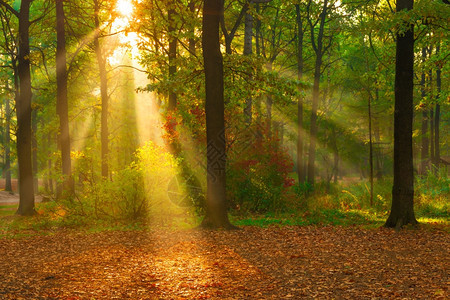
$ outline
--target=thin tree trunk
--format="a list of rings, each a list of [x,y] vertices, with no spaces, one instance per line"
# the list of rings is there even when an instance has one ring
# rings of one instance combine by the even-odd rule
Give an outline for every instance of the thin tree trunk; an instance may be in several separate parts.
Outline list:
[[[313,186],[315,181],[315,154],[317,135],[318,128],[317,125],[317,113],[319,102],[319,98],[320,78],[321,74],[320,70],[322,63],[322,59],[321,55],[316,57],[314,81],[312,99],[312,104],[310,126],[310,142],[309,146],[308,167],[307,180],[310,185]]]
[[[373,184],[374,180],[373,171],[373,149],[372,128],[372,112],[371,101],[371,97],[369,97],[368,100],[368,115],[369,121],[368,119],[369,131],[369,156],[370,176],[370,205],[372,208],[373,204]]]
[[[64,178],[63,185],[63,189],[73,190],[73,187],[71,169],[70,144],[69,124],[68,111],[67,78],[66,53],[65,20],[63,0],[57,0],[56,3],[56,26],[57,38],[56,61],[57,98],[57,114],[59,117],[59,126],[58,145],[61,152],[61,168]]]
[[[434,108],[432,107],[429,112],[430,114],[429,120],[430,122],[430,155],[431,171],[434,171],[435,167],[434,165],[435,161],[435,144],[434,137],[435,131],[434,127],[435,123],[434,118]]]
[[[392,192],[392,204],[390,214],[385,224],[386,227],[394,227],[398,229],[407,224],[418,224],[414,212],[414,183],[413,164],[412,141],[413,113],[413,87],[414,65],[414,26],[408,24],[409,28],[402,34],[397,34],[395,86],[394,134],[394,180]],[[396,11],[409,10],[413,9],[413,0],[397,0]]]
[[[441,88],[442,84],[441,79],[441,68],[439,65],[436,71],[436,81],[437,93],[436,98],[437,96],[438,102],[436,103],[435,114],[435,124],[434,128],[435,132],[435,161],[436,169],[439,170],[440,158],[440,106],[439,102],[441,93]],[[438,55],[440,51],[440,45],[438,45],[436,51]]]
[[[48,173],[47,177],[48,181],[48,185],[49,189],[48,191],[52,194],[54,193],[53,185],[52,172],[52,167],[51,152],[51,148],[52,136],[50,132],[47,137],[48,148],[49,150],[49,154],[47,162]]]
[[[422,137],[421,142],[421,162],[420,175],[426,175],[428,168],[429,149],[428,128],[428,109],[423,109],[422,116],[421,133]],[[421,88],[421,96],[424,100],[426,96],[426,89],[425,85],[426,83],[426,79],[425,72],[422,71],[421,76],[421,80],[420,84]],[[426,49],[424,46],[422,49],[422,59],[424,63],[426,59]]]
[[[177,69],[176,65],[177,51],[177,39],[175,36],[175,29],[176,31],[175,24],[175,10],[172,6],[168,11],[168,22],[169,48],[168,52],[169,66],[169,80],[173,83],[176,73]],[[174,111],[177,105],[177,95],[173,89],[169,92],[169,96],[168,111]],[[174,6],[173,0],[170,5]]]
[[[378,181],[382,180],[383,175],[382,166],[382,154],[379,146],[378,148],[375,155],[376,161],[376,177]],[[380,137],[380,130],[379,121],[375,117],[373,122],[374,128],[374,133],[375,141],[377,145],[380,145],[381,140]],[[378,103],[379,99],[379,92],[378,87],[376,87],[375,92],[375,102]]]
[[[10,149],[11,135],[10,130],[11,114],[10,99],[6,97],[5,110],[6,117],[5,132],[5,191],[12,192],[11,173],[11,153]]]
[[[267,138],[271,139],[272,137],[272,108],[273,100],[271,96],[272,95],[266,95],[265,104],[266,102],[266,126]],[[272,71],[272,64],[270,63],[268,63],[267,69],[269,70],[267,71]]]
[[[37,152],[38,148],[37,137],[37,112],[34,108],[32,111],[32,163],[33,173],[34,193],[37,194],[38,192],[38,161]]]
[[[98,0],[94,0],[94,5],[95,6],[94,19],[97,32],[94,38],[94,46],[96,54],[99,70],[100,82],[101,104],[101,173],[103,178],[107,178],[109,173],[109,149],[108,112],[109,105],[107,81],[106,62],[105,58],[103,56],[103,51],[99,40],[100,30],[99,11],[100,9]]]
[[[304,140],[303,117],[303,98],[301,94],[298,99],[297,112],[297,169],[298,181],[300,184],[304,182],[306,177],[304,171],[304,157],[303,150]],[[304,35],[301,15],[299,3],[295,5],[296,11],[297,35],[297,79],[301,82],[303,75],[303,69],[304,65],[303,56],[303,39]],[[300,91],[300,85],[299,88]]]
[[[255,29],[255,48],[256,54],[258,57],[261,53],[261,48],[260,44],[262,43],[261,32],[261,21],[258,17],[256,20]],[[260,5],[258,2],[256,5],[256,12],[259,16],[260,10]]]
[[[245,15],[244,28],[244,46],[243,55],[248,56],[252,55],[252,42],[253,20],[253,16],[247,11]],[[252,99],[251,97],[247,97],[245,104],[244,111],[244,116],[245,122],[247,127],[250,126],[252,119]],[[249,81],[251,81],[251,78],[249,78]]]
[[[220,51],[219,32],[219,24],[221,16],[223,13],[223,1],[219,0],[205,0],[203,8],[202,40],[205,74],[205,86],[206,98],[205,102],[206,122],[207,146],[207,185],[206,208],[206,215],[202,223],[202,227],[223,228],[230,229],[235,227],[229,221],[227,211],[226,186],[225,176],[226,158],[226,150],[224,108],[223,59]]]
[[[19,169],[19,188],[20,200],[17,214],[22,215],[34,215],[35,211],[34,186],[33,181],[32,158],[31,139],[32,141],[31,118],[31,99],[32,97],[31,84],[29,34],[29,28],[30,24],[29,17],[30,8],[32,0],[22,0],[20,5],[19,22],[19,42],[18,65],[19,89],[20,92],[18,102],[16,105],[18,130],[17,131],[17,149]]]
[[[325,22],[327,14],[328,5],[328,1],[324,0],[322,11],[320,17],[320,23],[319,32],[317,38],[317,44],[314,49],[316,55],[314,76],[314,80],[312,98],[312,104],[310,126],[310,138],[308,164],[307,180],[310,185],[314,187],[315,177],[315,157],[317,134],[318,130],[317,119],[317,112],[319,104],[319,94],[321,73],[321,69],[324,51],[323,44],[324,30],[325,26]],[[311,28],[311,40],[314,41],[314,27],[310,22]]]
[[[189,44],[189,51],[192,56],[196,56],[196,40],[194,37],[190,37],[188,42]],[[189,10],[192,16],[192,17],[196,17],[195,14],[195,1],[193,0],[191,0],[188,5]],[[194,32],[195,32],[195,28],[190,29]]]

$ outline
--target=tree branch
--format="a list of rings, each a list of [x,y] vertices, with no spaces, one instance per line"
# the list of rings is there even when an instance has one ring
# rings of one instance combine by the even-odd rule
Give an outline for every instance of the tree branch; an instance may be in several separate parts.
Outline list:
[[[7,10],[18,18],[19,16],[19,12],[17,11],[7,3],[5,1],[1,0],[0,1],[0,5],[1,5],[7,9]]]

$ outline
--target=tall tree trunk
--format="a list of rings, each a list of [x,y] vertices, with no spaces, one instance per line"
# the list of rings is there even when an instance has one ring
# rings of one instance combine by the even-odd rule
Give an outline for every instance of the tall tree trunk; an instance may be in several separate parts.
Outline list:
[[[170,2],[170,7],[168,11],[168,22],[169,48],[168,52],[169,66],[169,80],[173,83],[176,73],[177,69],[176,65],[177,51],[177,39],[175,29],[176,31],[175,24],[175,11],[174,7],[175,5],[173,1]],[[169,111],[174,111],[177,105],[177,95],[172,87],[169,93],[169,100],[168,107]]]
[[[64,177],[63,186],[64,189],[72,190],[71,166],[70,147],[69,121],[68,114],[67,76],[66,57],[66,50],[65,46],[66,42],[65,33],[65,17],[64,13],[63,0],[56,0],[56,26],[57,38],[56,61],[57,98],[57,106],[56,110],[59,117],[59,126],[58,145],[61,152],[61,169]]]
[[[315,155],[317,135],[318,128],[317,125],[317,113],[319,102],[319,94],[320,82],[322,59],[321,55],[316,57],[313,89],[312,100],[312,104],[310,126],[310,141],[309,148],[307,180],[309,184],[314,185],[315,179]]]
[[[412,141],[413,111],[413,87],[414,65],[414,28],[412,24],[406,24],[410,27],[403,34],[397,34],[396,49],[395,97],[394,126],[394,179],[392,193],[392,204],[390,214],[385,224],[386,227],[394,227],[398,229],[407,224],[418,224],[414,212],[414,183],[413,164]],[[397,0],[396,11],[409,10],[413,9],[413,0]]]
[[[269,139],[272,138],[272,108],[273,100],[270,94],[268,94],[265,99],[266,107],[266,128],[267,136]],[[267,66],[268,71],[272,71],[272,64],[269,62]]]
[[[321,67],[322,66],[324,50],[323,45],[325,22],[327,14],[328,4],[328,0],[324,0],[322,11],[320,17],[320,23],[319,32],[317,38],[317,45],[313,44],[316,57],[315,63],[314,80],[312,98],[312,103],[310,127],[310,138],[308,164],[307,180],[310,185],[313,186],[315,181],[315,157],[317,134],[318,130],[317,119],[317,112],[319,104],[320,89]],[[310,23],[311,36],[311,40],[314,41],[315,38],[314,33],[314,26]]]
[[[441,81],[441,68],[439,65],[436,71],[436,81],[437,93],[436,98],[437,96],[438,102],[436,103],[435,114],[435,124],[434,128],[435,132],[435,165],[437,170],[439,170],[440,158],[440,106],[439,101],[440,99],[442,82]],[[438,45],[436,51],[438,55],[440,51],[440,45]]]
[[[255,48],[256,54],[258,57],[261,53],[261,45],[262,41],[261,34],[261,22],[260,18],[258,18],[256,19],[255,30]],[[260,12],[260,5],[258,2],[256,5],[256,12],[259,16]]]
[[[6,97],[5,110],[6,119],[5,130],[5,184],[5,191],[12,192],[11,175],[11,154],[10,149],[11,135],[10,130],[11,114],[10,99]]]
[[[37,110],[33,108],[32,113],[32,161],[33,177],[34,193],[37,194],[38,192],[38,157],[37,152],[38,154],[37,131]]]
[[[376,159],[376,176],[378,181],[382,180],[383,175],[382,164],[382,155],[380,146],[378,146],[375,157]],[[375,141],[377,145],[380,145],[381,140],[380,137],[380,129],[379,122],[377,118],[373,119]],[[375,103],[379,103],[379,92],[378,87],[376,87],[375,92]]]
[[[202,223],[202,227],[223,228],[230,229],[234,227],[229,221],[227,212],[226,183],[225,179],[226,157],[225,122],[224,117],[224,92],[223,69],[223,59],[220,51],[219,32],[219,24],[221,16],[223,13],[223,1],[219,0],[205,0],[203,8],[202,37],[202,43],[205,73],[205,87],[206,97],[205,101],[206,123],[207,147],[207,185],[206,208],[206,215]]]
[[[16,104],[18,130],[17,131],[17,149],[19,169],[19,188],[20,200],[17,214],[22,215],[31,215],[35,214],[34,184],[33,183],[32,157],[31,140],[32,140],[31,119],[31,101],[32,97],[30,64],[29,29],[30,24],[29,17],[30,8],[32,0],[21,0],[19,16],[19,42],[18,65],[19,89],[19,100]]]
[[[188,42],[189,44],[188,49],[189,47],[189,51],[192,56],[196,56],[196,40],[194,37],[190,37]],[[197,17],[195,14],[195,1],[193,0],[191,0],[188,5],[189,11],[191,13],[192,17]],[[195,28],[191,28],[192,32],[195,32]]]
[[[176,36],[176,16],[175,5],[174,1],[170,1],[169,5],[168,16],[168,32],[169,38],[168,61],[169,65],[168,70],[169,74],[169,78],[172,87],[169,92],[168,107],[168,113],[175,117],[175,112],[177,105],[177,94],[175,91],[175,86],[174,82],[177,70],[176,60],[177,58],[177,48],[178,40]],[[169,142],[169,149],[173,155],[178,156],[180,152],[180,147],[178,139],[172,137]],[[171,133],[175,133],[176,129],[175,123],[171,129]]]
[[[301,94],[298,99],[297,112],[298,119],[297,120],[297,168],[298,182],[302,184],[305,180],[304,165],[304,157],[303,150],[304,140],[303,117],[303,98]],[[296,12],[297,34],[297,79],[301,82],[303,75],[303,69],[304,65],[303,56],[303,38],[304,36],[302,19],[299,4],[295,4]],[[299,88],[300,91],[300,85]]]
[[[435,155],[435,147],[434,136],[435,132],[434,125],[434,109],[435,108],[431,107],[429,112],[430,130],[430,165],[431,171],[434,171]]]
[[[54,192],[53,186],[52,169],[51,150],[52,138],[52,134],[50,133],[48,133],[47,140],[49,152],[47,163],[47,173],[48,173],[47,177],[49,190],[50,194],[53,194]]]
[[[371,95],[368,99],[368,115],[369,121],[368,119],[369,139],[369,162],[370,172],[369,176],[370,184],[370,205],[372,208],[373,204],[373,190],[374,174],[373,169],[374,171],[373,164],[373,148],[372,127],[372,112],[371,99]]]
[[[95,0],[94,3],[94,16],[94,20],[97,32],[94,38],[94,46],[96,54],[99,70],[100,81],[101,103],[101,173],[103,178],[107,178],[109,173],[109,144],[108,117],[109,102],[108,95],[108,87],[106,67],[106,60],[103,56],[103,51],[99,41],[100,29],[99,13],[100,9],[98,0]]]
[[[253,18],[252,14],[250,14],[247,8],[247,11],[245,15],[244,28],[244,46],[243,55],[248,56],[252,55],[252,48]],[[250,126],[252,119],[252,97],[248,96],[246,100],[244,110],[244,117],[246,125],[246,126]],[[249,81],[251,81],[251,78],[249,78]],[[247,5],[249,5],[248,2]]]
[[[421,133],[422,137],[421,142],[421,160],[420,175],[426,175],[428,168],[429,149],[428,128],[428,121],[429,123],[428,114],[428,109],[424,108],[422,112],[422,116]],[[426,95],[426,78],[425,73],[426,72],[422,71],[421,76],[421,80],[420,84],[421,88],[421,96],[423,102]],[[424,46],[422,49],[422,59],[424,63],[426,59],[426,49]]]

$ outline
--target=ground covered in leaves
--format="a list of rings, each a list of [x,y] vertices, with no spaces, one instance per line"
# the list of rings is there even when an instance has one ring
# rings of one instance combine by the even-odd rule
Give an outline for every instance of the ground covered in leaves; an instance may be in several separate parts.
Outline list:
[[[237,231],[202,231],[198,230],[176,231],[151,230],[147,231],[114,231],[90,234],[77,232],[59,231],[51,235],[12,239],[0,238],[0,299],[288,299],[393,299],[449,299],[450,238],[448,232],[436,230],[412,229],[397,232],[387,229],[363,229],[359,227],[275,227],[262,228],[249,226]]]

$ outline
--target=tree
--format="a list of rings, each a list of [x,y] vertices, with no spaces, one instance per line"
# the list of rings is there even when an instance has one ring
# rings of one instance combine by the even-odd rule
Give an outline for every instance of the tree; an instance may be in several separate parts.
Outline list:
[[[206,208],[206,215],[202,223],[202,227],[222,228],[231,229],[235,227],[229,221],[227,213],[226,186],[225,176],[226,158],[225,124],[224,115],[224,91],[223,68],[223,59],[220,51],[219,32],[219,24],[220,18],[223,12],[223,2],[220,0],[205,0],[203,9],[202,38],[202,45],[204,62],[205,78],[205,87],[206,97],[205,101],[206,123],[207,145],[207,185]]]
[[[94,19],[96,30],[97,31],[94,38],[94,49],[96,54],[99,71],[100,79],[101,108],[101,173],[103,178],[107,178],[109,173],[109,165],[108,161],[109,151],[109,141],[108,118],[108,110],[109,106],[108,104],[109,100],[108,91],[108,83],[106,67],[106,59],[101,45],[99,40],[100,36],[100,4],[99,0],[94,0]]]
[[[412,141],[413,109],[413,87],[414,65],[414,29],[413,24],[403,24],[405,28],[404,32],[399,31],[396,36],[396,59],[395,82],[395,100],[394,123],[394,179],[392,193],[392,204],[390,214],[385,224],[386,227],[394,227],[398,229],[405,225],[418,223],[415,217],[413,204],[414,196],[414,183],[413,164]],[[396,6],[396,12],[408,11],[412,10],[414,0],[398,0]]]
[[[17,149],[19,169],[19,189],[20,199],[17,214],[22,215],[31,215],[35,214],[34,188],[32,164],[32,154],[31,143],[32,139],[31,120],[31,102],[32,94],[31,85],[30,62],[29,28],[30,26],[30,7],[33,0],[22,0],[20,6],[20,11],[18,12],[4,1],[0,1],[1,6],[2,5],[18,18],[19,24],[18,64],[17,68],[19,81],[19,97],[16,104],[17,122]]]
[[[10,128],[11,120],[11,113],[10,100],[7,96],[5,106],[5,113],[6,117],[5,126],[5,191],[7,191],[12,192],[11,171],[11,156],[10,154],[11,150],[10,146],[11,142]]]
[[[303,126],[303,98],[300,94],[297,105],[297,172],[299,184],[305,182],[305,176],[303,160],[304,131]],[[299,4],[295,4],[296,13],[297,35],[297,77],[299,81],[302,80],[303,74],[304,63],[303,54],[303,42],[304,34],[302,17]]]
[[[320,83],[322,63],[323,63],[323,56],[332,44],[332,36],[329,37],[329,44],[324,44],[326,37],[324,33],[325,29],[328,12],[331,8],[329,6],[328,0],[324,0],[322,8],[319,17],[315,23],[309,16],[308,21],[310,28],[312,46],[315,53],[314,81],[313,88],[310,133],[309,155],[308,157],[307,180],[309,184],[314,185],[315,177],[315,157],[317,134],[318,129],[317,120],[317,113],[319,102]],[[319,31],[316,37],[315,33],[316,25],[319,21]],[[308,12],[309,14],[310,10],[312,0],[310,0],[307,7]],[[332,6],[335,3],[331,3]]]
[[[57,33],[56,68],[57,90],[57,113],[59,117],[59,122],[60,126],[59,133],[59,145],[61,153],[62,173],[65,177],[64,180],[63,187],[71,189],[71,168],[70,145],[68,110],[67,83],[66,54],[65,43],[66,45],[65,28],[65,22],[63,0],[56,0],[56,19],[57,24],[56,29]]]
[[[168,67],[169,73],[169,80],[173,81],[176,75],[177,67],[176,63],[177,55],[177,47],[178,39],[176,35],[176,26],[175,28],[176,22],[175,23],[176,16],[176,12],[174,7],[175,5],[174,1],[169,1],[168,18],[168,32],[169,46],[168,53],[169,69]],[[173,112],[177,105],[177,95],[173,88],[169,91],[168,107],[169,111]]]

